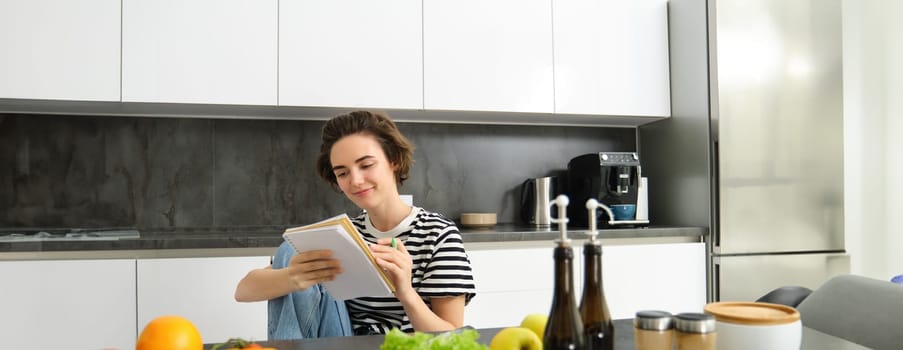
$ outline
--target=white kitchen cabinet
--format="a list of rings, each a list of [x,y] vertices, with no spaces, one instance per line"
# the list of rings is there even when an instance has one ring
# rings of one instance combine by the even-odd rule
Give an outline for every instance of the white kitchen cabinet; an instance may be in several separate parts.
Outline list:
[[[674,312],[701,312],[706,300],[705,257],[705,243],[671,243],[608,245],[603,240],[603,282],[608,306],[613,319],[632,318],[636,311],[654,309]],[[468,244],[467,252],[472,264],[477,291],[477,295],[465,309],[465,324],[479,328],[492,327],[506,327],[516,325],[529,313],[549,314],[552,299],[554,279],[553,243],[549,241],[546,247],[484,249],[478,244]],[[578,304],[581,296],[583,283],[583,271],[582,240],[573,242],[574,252],[574,286]]]
[[[549,241],[549,248],[528,248],[477,250],[466,247],[473,271],[477,294],[465,308],[464,324],[479,328],[506,327],[520,324],[523,317],[530,313],[548,314],[551,304],[554,269],[552,257],[552,245]]]
[[[277,105],[277,30],[278,8],[277,0],[122,0],[122,101],[127,102],[155,102],[260,105]]]
[[[321,106],[423,109],[422,6],[419,0],[390,0],[380,1],[358,0],[281,0],[279,6],[279,104],[291,106]]]
[[[667,0],[554,0],[553,4],[555,81],[555,113],[636,116],[670,116],[669,66]]]
[[[32,0],[26,1],[0,0],[0,46],[3,52],[0,56],[0,98],[105,101],[120,101],[120,0],[89,0],[79,1],[57,0]]]
[[[551,0],[459,0],[455,1],[423,1],[424,108],[436,110],[463,110],[552,113],[554,109]]]
[[[271,262],[268,256],[248,257],[174,258],[148,259],[138,259],[137,264],[137,324],[139,330],[156,317],[173,314],[187,318],[197,327],[205,343],[223,342],[231,338],[238,337],[255,340],[264,340],[267,336],[267,302],[241,303],[235,301],[234,294],[237,284],[250,270],[266,266]]]
[[[645,244],[637,245],[603,245],[603,273],[605,293],[612,317],[616,319],[634,317],[636,310],[665,310],[673,313],[688,312],[702,312],[706,301],[706,286],[705,243],[690,243]]]
[[[53,260],[31,261],[0,261],[0,331],[3,335],[3,347],[13,349],[127,349],[134,348],[136,336],[135,297],[135,259],[112,259],[108,260]]]

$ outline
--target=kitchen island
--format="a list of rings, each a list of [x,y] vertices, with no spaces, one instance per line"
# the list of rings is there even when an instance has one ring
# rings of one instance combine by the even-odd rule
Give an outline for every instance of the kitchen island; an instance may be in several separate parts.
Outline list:
[[[306,339],[290,341],[283,341],[261,342],[262,345],[274,347],[280,350],[336,350],[359,349],[379,349],[384,339],[383,335],[340,337],[316,339]],[[840,338],[817,331],[807,327],[803,327],[801,350],[858,350],[867,348]],[[632,319],[619,319],[614,321],[615,329],[615,350],[634,350],[633,328]],[[493,337],[502,328],[477,329],[480,334],[479,342],[488,345]],[[210,349],[215,344],[207,344],[204,349]]]

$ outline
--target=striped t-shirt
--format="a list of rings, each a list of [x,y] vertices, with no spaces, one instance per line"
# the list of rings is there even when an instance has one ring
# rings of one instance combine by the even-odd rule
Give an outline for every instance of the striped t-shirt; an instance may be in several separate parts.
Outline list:
[[[466,304],[476,294],[470,263],[464,249],[462,237],[454,222],[437,213],[433,213],[414,206],[410,215],[391,231],[381,232],[373,227],[366,213],[351,219],[364,240],[374,244],[378,238],[395,237],[403,242],[413,261],[412,268],[412,285],[428,306],[431,298],[464,295]],[[352,325],[356,334],[384,334],[394,327],[406,332],[412,332],[413,328],[399,300],[393,297],[364,297],[346,300],[346,304]]]

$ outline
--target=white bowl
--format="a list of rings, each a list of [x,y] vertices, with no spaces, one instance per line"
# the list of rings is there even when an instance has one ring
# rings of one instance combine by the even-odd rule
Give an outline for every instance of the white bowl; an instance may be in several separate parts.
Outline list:
[[[776,304],[756,302],[718,302],[705,305],[705,312],[711,314],[716,317],[717,348],[724,350],[800,350],[802,327],[798,311],[792,307]]]

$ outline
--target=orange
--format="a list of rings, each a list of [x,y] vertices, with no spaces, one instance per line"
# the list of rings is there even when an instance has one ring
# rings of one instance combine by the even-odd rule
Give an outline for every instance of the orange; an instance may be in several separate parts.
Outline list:
[[[203,343],[200,334],[194,325],[188,320],[182,317],[173,315],[156,317],[145,326],[138,338],[136,346],[136,350],[203,350]]]

